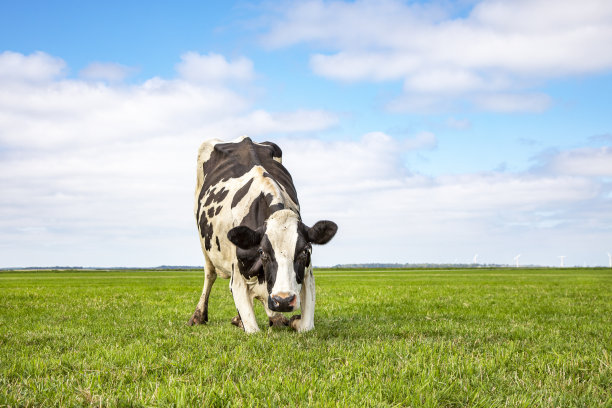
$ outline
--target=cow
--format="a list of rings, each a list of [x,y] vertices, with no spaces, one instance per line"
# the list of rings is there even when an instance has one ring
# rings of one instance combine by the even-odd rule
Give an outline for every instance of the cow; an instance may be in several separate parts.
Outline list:
[[[208,321],[208,306],[209,294],[217,276],[230,280],[229,285],[238,314],[231,322],[248,333],[259,331],[253,308],[254,299],[261,301],[268,317],[270,326],[289,326],[299,332],[314,329],[315,285],[311,258],[312,244],[325,244],[333,238],[338,226],[332,221],[320,221],[309,227],[302,222],[297,195],[291,176],[282,163],[282,151],[276,144],[269,142],[256,143],[244,136],[230,142],[215,139],[204,142],[199,148],[197,164],[197,180],[194,211],[204,258],[204,284],[201,296],[188,325],[203,324]],[[281,313],[292,312],[300,309],[301,313],[288,319]]]

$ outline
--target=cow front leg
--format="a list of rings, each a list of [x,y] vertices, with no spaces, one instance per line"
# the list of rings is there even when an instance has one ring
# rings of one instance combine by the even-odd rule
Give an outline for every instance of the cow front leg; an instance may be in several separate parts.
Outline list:
[[[192,316],[187,324],[191,326],[198,324],[205,324],[208,320],[208,301],[211,289],[216,279],[217,275],[211,262],[205,256],[205,276],[203,290],[200,299]]]
[[[300,332],[312,330],[314,327],[315,292],[315,282],[311,266],[305,273],[304,280],[300,294],[301,306],[301,315],[293,316],[290,320],[290,326],[297,331]]]
[[[249,295],[249,292],[246,283],[241,275],[237,276],[233,276],[230,282],[230,288],[238,314],[238,320],[242,323],[242,327],[246,333],[254,333],[259,331],[254,312],[252,299]],[[239,324],[233,323],[236,318],[232,319],[232,323],[240,327]]]

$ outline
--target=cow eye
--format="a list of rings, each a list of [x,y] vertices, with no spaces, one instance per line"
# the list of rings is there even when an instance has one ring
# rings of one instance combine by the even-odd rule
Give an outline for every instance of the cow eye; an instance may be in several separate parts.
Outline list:
[[[264,261],[268,259],[268,255],[262,250],[264,249],[259,248],[258,251],[258,253],[261,259],[264,260]]]

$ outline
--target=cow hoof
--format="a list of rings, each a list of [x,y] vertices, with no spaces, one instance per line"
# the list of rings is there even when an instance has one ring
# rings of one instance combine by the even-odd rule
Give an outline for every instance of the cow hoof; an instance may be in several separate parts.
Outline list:
[[[289,322],[289,325],[295,330],[299,330],[299,327],[298,327],[301,320],[301,315],[296,315],[292,316]]]
[[[289,326],[290,322],[284,315],[275,315],[277,316],[270,317],[269,320],[269,326],[272,327],[284,327]]]
[[[239,315],[232,318],[231,323],[231,324],[243,329],[244,328],[243,325],[242,321]]]
[[[196,310],[192,316],[187,324],[189,326],[204,324],[208,321],[207,315],[198,310]]]

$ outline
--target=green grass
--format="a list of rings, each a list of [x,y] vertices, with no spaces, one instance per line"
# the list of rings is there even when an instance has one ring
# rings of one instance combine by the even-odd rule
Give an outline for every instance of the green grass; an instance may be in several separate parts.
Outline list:
[[[262,333],[247,336],[228,322],[236,314],[226,281],[218,279],[211,296],[209,325],[193,327],[185,326],[202,291],[203,272],[187,271],[0,272],[0,406],[293,406],[566,407],[612,407],[612,272],[608,269],[566,269],[514,269],[347,271],[317,270],[316,330],[302,335],[287,329],[268,331],[262,306],[255,306]]]

